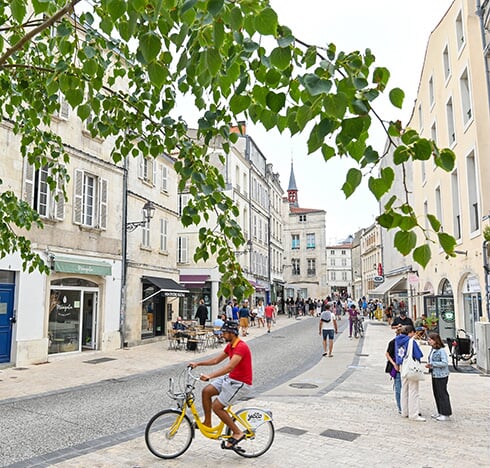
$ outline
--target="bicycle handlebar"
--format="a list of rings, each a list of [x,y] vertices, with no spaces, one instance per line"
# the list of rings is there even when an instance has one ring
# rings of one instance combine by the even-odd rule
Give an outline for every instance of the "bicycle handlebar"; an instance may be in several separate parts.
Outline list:
[[[188,376],[192,379],[196,381],[201,381],[200,376],[197,376],[192,373],[193,369],[192,367],[188,366],[187,365],[187,370]]]

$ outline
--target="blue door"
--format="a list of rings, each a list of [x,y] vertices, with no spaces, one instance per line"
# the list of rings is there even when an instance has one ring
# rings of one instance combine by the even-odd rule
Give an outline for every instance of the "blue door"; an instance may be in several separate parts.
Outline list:
[[[13,317],[13,307],[14,285],[6,284],[0,284],[0,363],[5,362],[10,362],[11,352],[12,329]]]

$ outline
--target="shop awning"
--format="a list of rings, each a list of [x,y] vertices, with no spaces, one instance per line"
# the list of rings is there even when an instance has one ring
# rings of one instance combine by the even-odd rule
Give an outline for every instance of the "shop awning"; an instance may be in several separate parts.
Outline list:
[[[394,277],[392,278],[388,278],[380,285],[373,290],[369,291],[369,296],[376,295],[381,296],[393,290],[402,291],[407,291],[407,284],[406,277]]]
[[[147,276],[143,276],[142,279],[147,281],[151,283],[158,288],[163,295],[167,297],[184,297],[189,291],[181,285],[172,279],[168,278],[153,277]]]
[[[266,290],[265,286],[261,285],[258,283],[251,280],[248,280],[248,281],[255,290],[260,291],[264,291]]]
[[[110,276],[112,273],[112,265],[107,262],[89,259],[78,259],[60,256],[56,255],[54,258],[53,265],[54,271],[58,272],[91,275]]]
[[[206,282],[210,279],[209,275],[199,275],[195,274],[197,275],[180,275],[180,283],[185,285],[186,287],[191,288],[195,288],[204,287]]]

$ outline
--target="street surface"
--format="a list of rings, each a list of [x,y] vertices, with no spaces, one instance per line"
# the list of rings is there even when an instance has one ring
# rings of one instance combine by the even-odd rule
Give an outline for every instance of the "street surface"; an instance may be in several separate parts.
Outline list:
[[[277,436],[269,452],[254,460],[244,459],[198,434],[187,452],[176,460],[164,461],[154,457],[146,448],[143,437],[144,427],[151,415],[171,404],[166,394],[168,377],[177,375],[187,361],[205,358],[202,354],[183,351],[167,351],[165,343],[156,343],[109,354],[98,353],[80,358],[72,357],[41,366],[33,366],[22,370],[0,369],[1,466],[115,467],[200,466],[223,466],[231,463],[235,466],[312,467],[331,465],[362,467],[380,466],[387,467],[490,466],[488,415],[489,411],[490,379],[469,368],[463,373],[451,373],[449,387],[454,415],[448,423],[430,420],[434,407],[429,377],[421,385],[421,411],[429,420],[424,423],[411,422],[398,416],[389,378],[384,373],[384,353],[392,332],[384,323],[366,321],[366,337],[360,340],[349,339],[344,330],[336,338],[333,358],[322,358],[321,340],[318,334],[318,318],[297,320],[280,317],[271,334],[266,334],[263,329],[252,328],[248,340],[254,356],[254,398],[236,406],[256,406],[272,409]],[[107,356],[111,361],[91,365],[86,361]],[[339,323],[341,331],[347,323],[345,319]],[[423,346],[424,355],[428,356],[429,348]],[[59,380],[46,383],[47,378]]]

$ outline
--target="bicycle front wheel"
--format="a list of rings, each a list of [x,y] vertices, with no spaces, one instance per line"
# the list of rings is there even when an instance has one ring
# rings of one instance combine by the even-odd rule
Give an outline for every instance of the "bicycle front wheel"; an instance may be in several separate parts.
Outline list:
[[[459,349],[457,345],[452,348],[452,362],[454,370],[458,371],[459,351]]]
[[[269,417],[268,420],[254,424],[252,428],[253,432],[253,435],[241,441],[238,445],[244,451],[236,451],[236,453],[245,458],[255,458],[260,456],[266,452],[271,446],[273,442],[275,434],[275,429],[272,421]],[[263,410],[251,408],[245,408],[236,412],[237,418],[235,422],[244,432],[248,432],[245,426],[241,423],[241,419],[250,421],[252,419],[249,415],[259,415],[263,414],[267,415]],[[227,428],[226,434],[231,436],[231,430]]]
[[[186,414],[177,428],[177,420],[181,415],[180,411],[172,409],[166,409],[153,416],[148,423],[145,430],[145,441],[147,446],[151,453],[160,458],[165,459],[173,459],[183,454],[189,447],[194,436],[194,429],[187,415]]]

